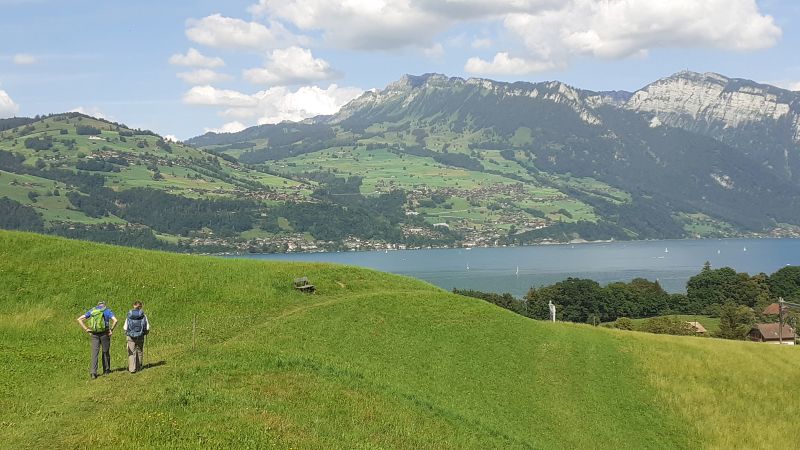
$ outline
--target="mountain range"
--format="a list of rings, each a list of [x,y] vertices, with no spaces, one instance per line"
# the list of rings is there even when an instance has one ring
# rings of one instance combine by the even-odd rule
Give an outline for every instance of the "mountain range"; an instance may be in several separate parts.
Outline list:
[[[316,118],[303,124],[264,125],[228,135],[206,134],[188,142],[212,149],[249,143],[253,146],[238,155],[242,161],[257,163],[272,162],[344,143],[378,142],[397,146],[400,153],[463,154],[462,160],[486,171],[492,167],[481,158],[498,149],[506,160],[525,169],[528,176],[545,183],[591,206],[600,217],[639,237],[680,237],[691,233],[693,218],[740,231],[765,232],[800,220],[796,196],[798,188],[797,166],[800,155],[800,93],[741,79],[684,71],[655,82],[635,92],[594,92],[575,88],[559,82],[529,83],[504,83],[483,79],[452,78],[437,74],[404,77],[380,91],[368,92],[343,107],[336,115]],[[621,204],[560,182],[564,177],[590,179],[628,194],[632,199]],[[294,137],[290,143],[269,144],[275,133]],[[647,224],[648,216],[658,218],[659,224]],[[398,135],[415,137],[397,140]]]
[[[800,212],[800,93],[741,79],[683,71],[650,84],[635,92],[582,90],[557,81],[508,83],[476,78],[464,79],[436,74],[406,75],[382,90],[368,91],[335,114],[298,122],[263,125],[228,134],[207,133],[180,144],[168,143],[155,134],[76,114],[0,120],[0,197],[9,197],[17,217],[28,208],[42,219],[34,226],[47,230],[87,229],[80,237],[100,236],[100,227],[126,237],[134,230],[149,237],[144,241],[196,250],[214,247],[267,252],[300,249],[522,244],[551,241],[741,236],[746,235],[798,235]],[[65,172],[102,178],[91,186],[70,179]],[[54,186],[69,196],[52,202]],[[80,126],[93,128],[92,135],[80,134]]]

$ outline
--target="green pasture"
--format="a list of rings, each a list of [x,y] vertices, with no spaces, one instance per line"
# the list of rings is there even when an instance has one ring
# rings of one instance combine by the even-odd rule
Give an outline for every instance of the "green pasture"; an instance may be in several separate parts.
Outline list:
[[[408,155],[400,156],[383,149],[367,151],[365,147],[337,147],[281,160],[281,169],[293,173],[299,173],[320,170],[321,165],[325,170],[331,169],[339,176],[350,176],[357,175],[363,177],[362,192],[366,194],[381,190],[386,190],[385,186],[392,186],[405,189],[412,189],[416,186],[445,187],[455,187],[463,189],[471,189],[494,184],[508,184],[516,181],[501,176],[442,165],[430,158]]]
[[[79,211],[73,209],[66,195],[70,190],[62,183],[51,180],[29,175],[11,173],[0,170],[0,197],[7,197],[23,204],[29,204],[38,211],[46,222],[72,222],[89,224],[102,223],[122,223],[123,221],[115,217],[92,218]],[[28,197],[29,191],[38,194],[35,202]],[[59,196],[52,195],[54,190],[58,190]]]
[[[155,448],[585,448],[687,449],[788,448],[796,446],[795,419],[800,407],[790,394],[800,388],[800,352],[793,348],[688,337],[660,336],[570,324],[533,321],[476,299],[458,296],[409,278],[346,266],[225,259],[133,250],[15,232],[0,232],[0,408],[0,448],[79,448],[112,446]],[[88,376],[89,343],[74,319],[102,298],[121,317],[133,299],[142,299],[154,327],[145,344],[145,370],[135,375],[124,372],[124,341],[118,329],[112,340],[112,374],[91,381]],[[314,295],[293,291],[292,278],[307,276],[318,288]],[[755,404],[763,414],[753,414]]]
[[[729,233],[735,233],[735,228],[731,225],[701,213],[693,213],[695,214],[684,213],[677,217],[683,221],[685,230],[695,236],[706,237],[717,237],[724,236]]]

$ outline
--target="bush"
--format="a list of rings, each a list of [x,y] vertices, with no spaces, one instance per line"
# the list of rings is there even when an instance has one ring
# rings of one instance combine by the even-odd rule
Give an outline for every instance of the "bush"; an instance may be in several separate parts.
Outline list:
[[[77,125],[76,128],[76,133],[79,135],[99,135],[101,134],[101,130],[95,127],[90,126],[86,125]]]
[[[663,316],[661,317],[655,317],[647,320],[642,328],[642,331],[658,334],[683,335],[689,335],[693,334],[692,328],[687,322],[678,317],[672,316]]]
[[[23,205],[16,201],[5,197],[0,197],[0,228],[13,230],[42,231],[44,226],[42,218],[32,207]]]
[[[53,147],[52,137],[46,136],[45,138],[41,138],[37,137],[33,138],[27,138],[24,142],[26,148],[38,151],[41,150],[47,150]]]
[[[630,318],[626,317],[620,317],[611,324],[613,328],[624,330],[634,330],[634,322]]]

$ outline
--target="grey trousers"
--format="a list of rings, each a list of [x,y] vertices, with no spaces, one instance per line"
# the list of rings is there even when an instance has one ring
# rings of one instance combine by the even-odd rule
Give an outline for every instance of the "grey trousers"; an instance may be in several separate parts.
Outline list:
[[[142,369],[143,357],[144,336],[137,338],[132,338],[128,336],[127,339],[128,367],[129,372],[133,373]]]
[[[97,375],[98,363],[98,355],[102,345],[102,364],[104,372],[108,372],[111,370],[110,357],[110,346],[111,336],[105,333],[101,334],[95,334],[91,334],[91,346],[92,356],[90,370],[90,374]]]

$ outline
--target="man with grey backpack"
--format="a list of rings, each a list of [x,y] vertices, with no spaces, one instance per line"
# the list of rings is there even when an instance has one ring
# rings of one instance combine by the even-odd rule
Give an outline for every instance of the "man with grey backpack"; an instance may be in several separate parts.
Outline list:
[[[143,349],[146,335],[150,332],[150,325],[147,317],[142,310],[142,301],[135,301],[133,304],[133,309],[128,312],[123,328],[126,332],[127,340],[128,364],[128,369],[131,374],[140,371],[143,365]]]

